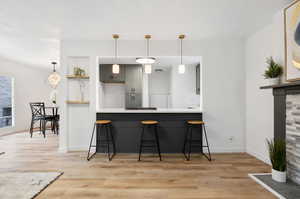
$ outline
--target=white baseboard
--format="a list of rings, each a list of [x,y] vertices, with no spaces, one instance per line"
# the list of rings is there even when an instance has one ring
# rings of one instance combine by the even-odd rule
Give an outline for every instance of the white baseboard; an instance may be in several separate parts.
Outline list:
[[[267,158],[263,156],[262,155],[257,153],[253,151],[248,151],[250,150],[246,151],[249,155],[253,156],[258,159],[266,163],[267,164],[271,165],[271,163],[269,159],[270,158]]]
[[[219,147],[221,148],[211,148],[210,146],[211,152],[212,153],[244,153],[245,151],[246,150],[242,147],[230,148]],[[204,150],[205,152],[205,149]]]

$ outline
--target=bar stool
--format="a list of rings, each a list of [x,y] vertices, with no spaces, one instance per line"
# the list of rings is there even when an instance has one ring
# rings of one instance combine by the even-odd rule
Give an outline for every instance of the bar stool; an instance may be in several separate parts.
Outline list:
[[[139,157],[138,161],[142,160],[141,159],[141,154],[143,149],[155,149],[156,147],[159,157],[160,161],[162,161],[160,149],[158,132],[157,129],[158,121],[148,120],[144,121],[141,121],[142,127],[142,131],[140,139],[139,153]],[[154,139],[146,139],[144,138],[145,134],[145,128],[153,128],[154,132]],[[153,133],[152,136],[153,138]]]
[[[211,156],[208,142],[207,135],[205,127],[205,122],[198,120],[194,121],[187,121],[187,129],[184,141],[184,145],[182,151],[187,161],[188,160],[189,162],[190,158],[192,147],[198,147],[200,146],[201,151],[200,151],[210,162],[211,160]],[[200,138],[198,139],[193,139],[193,129],[196,127],[201,128],[200,134]],[[206,145],[203,146],[202,138],[203,139],[202,129],[204,130],[204,134],[206,142]],[[208,156],[204,153],[203,152],[203,148],[207,148],[208,150]],[[188,146],[188,156],[186,153],[186,149]]]
[[[98,147],[97,144],[99,144],[99,147],[104,147],[107,149],[107,153],[109,161],[111,161],[116,152],[115,146],[115,142],[113,136],[111,128],[112,126],[112,122],[109,120],[97,120],[94,124],[92,135],[90,142],[89,149],[87,157],[88,162],[98,151]],[[96,145],[92,145],[92,143],[94,135],[95,130],[97,126],[98,126],[105,129],[105,131],[104,135],[101,135],[100,130],[99,134],[96,134]],[[91,155],[90,156],[90,151],[92,147],[96,147],[96,152],[95,152]],[[112,144],[112,155],[110,152],[110,148]]]

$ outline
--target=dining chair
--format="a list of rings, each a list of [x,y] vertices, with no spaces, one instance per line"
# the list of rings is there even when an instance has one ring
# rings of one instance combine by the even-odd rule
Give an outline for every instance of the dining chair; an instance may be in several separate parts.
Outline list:
[[[55,116],[51,115],[47,115],[45,111],[45,106],[44,102],[32,102],[34,103],[30,103],[31,113],[32,111],[32,116],[30,128],[30,135],[32,138],[34,125],[37,122],[39,122],[39,128],[41,132],[42,132],[44,137],[46,136],[45,134],[46,130],[46,126],[47,122],[51,122],[55,121]]]

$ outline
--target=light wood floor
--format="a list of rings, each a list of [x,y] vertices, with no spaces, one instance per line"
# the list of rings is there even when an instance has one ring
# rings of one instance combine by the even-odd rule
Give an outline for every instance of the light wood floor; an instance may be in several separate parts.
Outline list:
[[[5,150],[6,154],[0,156],[0,172],[13,171],[61,171],[65,173],[37,197],[38,199],[45,198],[81,199],[88,198],[128,198],[132,199],[151,198],[160,198],[164,199],[168,198],[177,199],[191,198],[237,199],[250,198],[256,199],[275,198],[272,194],[267,191],[257,184],[246,175],[249,173],[269,172],[270,168],[265,164],[247,154],[213,154],[213,162],[208,162],[205,158],[198,155],[192,158],[192,161],[188,162],[183,159],[182,155],[164,155],[161,163],[156,157],[147,157],[144,162],[137,162],[137,155],[116,155],[112,162],[108,162],[106,157],[100,154],[88,163],[86,160],[86,152],[78,152],[63,154],[57,152],[58,144],[58,140],[57,136],[49,134],[46,139],[37,133],[30,139],[29,134],[19,134],[2,137],[0,137],[0,152]]]

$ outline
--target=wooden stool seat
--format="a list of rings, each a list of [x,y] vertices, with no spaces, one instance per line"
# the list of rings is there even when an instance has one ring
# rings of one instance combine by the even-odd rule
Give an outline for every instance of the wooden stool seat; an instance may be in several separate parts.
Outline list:
[[[94,123],[99,124],[110,124],[111,122],[111,120],[98,120]]]
[[[200,125],[204,124],[204,122],[199,120],[190,120],[192,121],[187,121],[188,124],[195,125]]]
[[[158,124],[158,121],[150,120],[144,120],[146,121],[141,121],[142,124],[147,125],[151,125]]]

